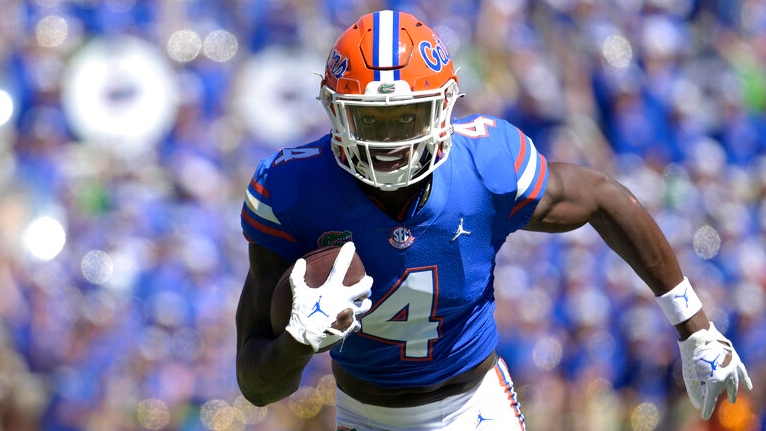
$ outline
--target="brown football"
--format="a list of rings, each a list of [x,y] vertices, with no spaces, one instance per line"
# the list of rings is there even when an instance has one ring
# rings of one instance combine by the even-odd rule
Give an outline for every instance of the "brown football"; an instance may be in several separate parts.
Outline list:
[[[292,306],[292,294],[289,277],[294,266],[290,266],[280,278],[274,291],[270,306],[270,312],[272,328],[275,334],[281,334],[289,322]],[[306,272],[305,279],[308,286],[314,288],[320,287],[327,279],[337,256],[341,248],[339,245],[329,247],[323,247],[310,252],[303,256],[306,261]],[[361,280],[367,274],[359,256],[355,253],[344,279],[343,285],[350,286]]]

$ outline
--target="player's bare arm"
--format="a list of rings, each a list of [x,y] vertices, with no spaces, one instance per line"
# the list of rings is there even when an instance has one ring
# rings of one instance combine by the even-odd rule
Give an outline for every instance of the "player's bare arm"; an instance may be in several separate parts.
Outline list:
[[[673,250],[661,230],[652,217],[628,189],[604,173],[585,167],[563,163],[550,163],[548,183],[545,194],[525,229],[544,232],[561,232],[575,229],[587,223],[595,229],[608,245],[624,259],[651,289],[656,296],[666,293],[683,280],[683,274]],[[702,309],[688,320],[675,325],[682,339],[701,329],[708,329],[709,321]]]
[[[732,344],[708,319],[689,281],[684,277],[671,246],[654,220],[629,190],[607,175],[588,168],[552,162],[549,166],[549,180],[545,195],[534,212],[527,229],[548,232],[559,232],[576,228],[586,223],[591,224],[608,245],[625,260],[653,291],[661,308],[670,322],[674,324],[680,335],[679,346],[681,353],[684,382],[693,405],[701,411],[702,418],[706,420],[711,417],[719,395],[726,390],[730,404],[736,401],[740,380],[750,391],[753,386],[746,370]],[[725,358],[714,367],[704,361],[705,356]],[[685,301],[675,301],[682,297]],[[689,302],[696,304],[690,308]]]
[[[277,335],[271,331],[270,316],[270,307],[272,294],[279,278],[292,263],[264,247],[250,243],[249,248],[250,268],[240,298],[236,315],[237,337],[237,356],[236,360],[238,384],[245,397],[254,404],[261,406],[282,399],[297,390],[303,370],[314,353],[311,347],[299,343],[287,332]]]

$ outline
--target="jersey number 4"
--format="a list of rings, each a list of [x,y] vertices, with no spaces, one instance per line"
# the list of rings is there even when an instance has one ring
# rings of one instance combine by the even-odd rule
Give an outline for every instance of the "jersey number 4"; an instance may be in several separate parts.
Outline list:
[[[457,123],[453,125],[455,132],[470,138],[480,138],[489,136],[489,127],[496,127],[496,121],[482,116],[474,118],[470,123]]]
[[[438,281],[436,266],[408,270],[396,285],[361,320],[362,325],[361,334],[385,343],[401,345],[401,360],[432,360],[432,344],[441,337],[440,327],[443,319],[435,316],[438,294]]]
[[[273,165],[279,165],[296,160],[311,158],[321,155],[321,147],[305,147],[303,148],[285,148],[281,149],[279,155],[273,160]]]

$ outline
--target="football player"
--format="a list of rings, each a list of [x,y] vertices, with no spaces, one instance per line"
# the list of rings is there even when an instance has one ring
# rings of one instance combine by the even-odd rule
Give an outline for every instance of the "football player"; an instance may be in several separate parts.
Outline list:
[[[388,10],[367,14],[342,33],[329,54],[319,96],[332,124],[331,133],[304,146],[282,150],[260,163],[248,187],[242,213],[242,226],[249,243],[250,265],[237,312],[238,347],[237,377],[244,396],[258,406],[285,398],[298,388],[303,370],[314,354],[329,348],[337,386],[336,419],[338,430],[516,430],[526,428],[507,365],[495,352],[499,332],[494,319],[493,274],[496,255],[511,233],[520,229],[544,232],[565,232],[590,224],[651,289],[665,315],[678,332],[684,379],[692,402],[709,419],[718,397],[725,389],[733,403],[741,380],[749,390],[752,385],[733,345],[709,320],[660,228],[629,190],[602,172],[579,166],[547,161],[523,132],[502,119],[483,114],[452,121],[451,112],[460,94],[452,58],[441,37],[411,14]],[[322,246],[345,244],[326,283],[315,290],[305,286],[303,254]],[[297,260],[289,279],[294,297],[287,328],[271,328],[270,298],[280,276]],[[354,251],[360,255],[369,276],[350,288],[340,285]],[[312,313],[319,305],[324,313]]]

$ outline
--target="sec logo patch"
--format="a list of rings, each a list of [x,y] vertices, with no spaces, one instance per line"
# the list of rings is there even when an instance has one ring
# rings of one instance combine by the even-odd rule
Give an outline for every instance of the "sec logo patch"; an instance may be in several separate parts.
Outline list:
[[[389,240],[389,244],[394,247],[401,250],[405,249],[410,247],[414,241],[411,231],[405,226],[398,226],[392,230]]]

